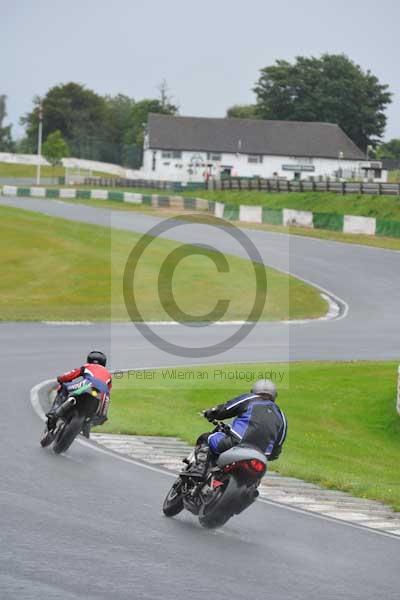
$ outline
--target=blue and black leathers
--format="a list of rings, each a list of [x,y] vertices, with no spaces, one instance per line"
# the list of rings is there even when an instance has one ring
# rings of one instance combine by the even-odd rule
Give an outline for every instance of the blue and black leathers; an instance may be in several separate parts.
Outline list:
[[[210,411],[215,419],[228,419],[236,416],[232,424],[230,436],[219,431],[208,436],[208,444],[213,454],[219,454],[239,443],[247,443],[255,446],[265,453],[269,460],[275,460],[279,455],[286,437],[287,425],[285,415],[273,401],[255,394],[243,394],[223,404],[217,406]]]

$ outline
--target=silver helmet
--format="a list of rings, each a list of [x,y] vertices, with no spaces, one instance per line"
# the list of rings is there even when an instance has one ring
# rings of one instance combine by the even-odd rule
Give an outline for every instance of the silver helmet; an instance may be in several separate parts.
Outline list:
[[[262,379],[255,382],[251,390],[251,393],[264,396],[269,396],[274,402],[278,394],[276,386],[274,382],[268,379]]]

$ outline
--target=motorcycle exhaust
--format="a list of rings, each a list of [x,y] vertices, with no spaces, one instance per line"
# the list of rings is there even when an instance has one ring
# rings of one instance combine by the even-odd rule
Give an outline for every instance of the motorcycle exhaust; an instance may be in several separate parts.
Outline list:
[[[66,401],[65,400],[56,411],[55,414],[57,418],[62,418],[66,413],[70,407],[75,406],[77,402],[75,398],[73,397],[69,397]]]

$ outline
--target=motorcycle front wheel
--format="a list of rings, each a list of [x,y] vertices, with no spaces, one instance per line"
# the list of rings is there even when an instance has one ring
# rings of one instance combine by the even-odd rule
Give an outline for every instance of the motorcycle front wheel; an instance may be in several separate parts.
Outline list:
[[[53,449],[56,454],[60,454],[66,451],[70,447],[74,440],[80,432],[84,421],[85,417],[75,413],[65,424],[57,435],[56,440],[53,446]]]
[[[163,506],[163,512],[165,516],[170,517],[174,516],[178,514],[182,511],[184,507],[182,495],[181,491],[182,485],[180,478],[178,478],[174,483],[168,493],[164,501]]]
[[[44,431],[40,440],[40,445],[44,448],[50,445],[54,440],[54,434],[53,432],[48,430],[46,426]]]

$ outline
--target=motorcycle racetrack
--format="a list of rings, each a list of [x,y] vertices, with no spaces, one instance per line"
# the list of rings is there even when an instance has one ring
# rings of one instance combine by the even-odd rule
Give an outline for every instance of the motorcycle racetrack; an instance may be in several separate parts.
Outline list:
[[[33,410],[28,398],[32,387],[75,365],[89,348],[100,348],[110,355],[112,369],[198,364],[325,360],[397,360],[400,322],[397,316],[400,296],[399,252],[300,237],[246,229],[266,264],[311,282],[329,293],[341,308],[337,318],[299,323],[259,323],[240,344],[207,359],[173,356],[149,343],[132,324],[0,323],[3,388],[3,434],[0,441],[2,461],[0,551],[0,599],[128,599],[241,598],[293,600],[398,598],[399,540],[391,536],[297,511],[272,503],[259,502],[216,532],[203,530],[188,512],[174,519],[164,518],[160,507],[172,480],[171,474],[102,450],[89,443],[75,443],[63,457],[40,448],[39,440],[43,425]],[[143,233],[162,220],[151,216],[110,211],[55,201],[2,198],[0,205],[14,206],[63,218]],[[195,328],[198,346],[216,343],[238,326],[228,324]],[[194,329],[163,323],[152,327],[159,335],[168,336],[175,344],[190,345]],[[203,241],[195,225],[188,224],[164,235],[172,239],[190,243]],[[236,254],[235,246],[217,232],[211,233],[206,242],[225,253]]]

